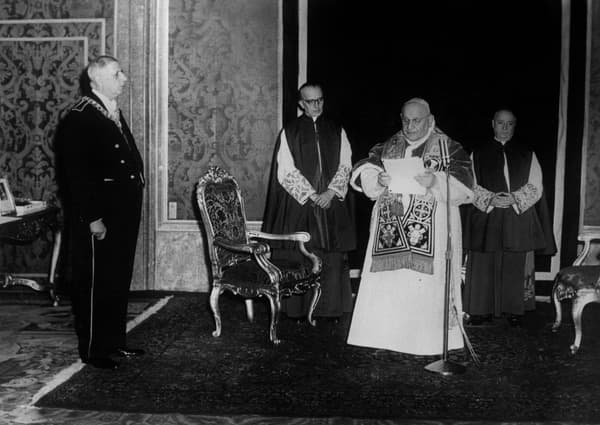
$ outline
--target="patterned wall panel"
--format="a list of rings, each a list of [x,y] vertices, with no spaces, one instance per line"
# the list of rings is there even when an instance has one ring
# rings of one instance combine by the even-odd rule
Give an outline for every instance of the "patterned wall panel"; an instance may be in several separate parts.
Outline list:
[[[154,289],[173,291],[209,292],[209,271],[206,266],[209,260],[205,241],[199,232],[159,232],[156,241],[156,275],[155,280],[158,286]]]
[[[0,54],[3,77],[0,81],[0,91],[3,95],[0,99],[0,113],[3,117],[0,121],[0,170],[3,176],[7,176],[15,195],[35,199],[40,199],[55,203],[57,190],[53,165],[52,138],[59,119],[59,112],[65,110],[77,96],[78,87],[77,83],[78,75],[86,61],[87,41],[84,37],[39,39],[16,38],[12,39],[0,39]]]
[[[586,156],[583,160],[586,168],[585,173],[585,185],[583,226],[600,226],[600,184],[600,2],[591,0],[591,20],[589,70],[589,92],[587,134]]]
[[[252,220],[262,219],[268,176],[277,129],[278,91],[278,2],[271,0],[225,0],[213,1],[171,0],[169,7],[169,83],[168,200],[178,204],[177,219],[196,219],[194,204],[194,186],[201,174],[211,165],[219,165],[231,172],[239,181],[245,198],[248,218]]]
[[[0,3],[0,20],[14,20],[18,23],[19,20],[52,20],[91,18],[103,19],[107,28],[106,37],[107,52],[112,52],[112,47],[114,43],[113,37],[115,20],[115,0],[3,0]],[[35,34],[37,37],[42,34]]]
[[[0,38],[57,38],[84,37],[88,45],[88,50],[84,53],[92,57],[102,54],[105,50],[106,35],[105,20],[101,19],[66,19],[64,20],[40,20],[12,21],[10,20],[0,21]]]
[[[12,190],[18,196],[44,200],[58,205],[52,144],[55,130],[61,114],[78,96],[78,78],[89,56],[113,51],[115,15],[113,0],[3,0],[0,4],[0,175],[8,177]],[[45,273],[48,269],[51,247],[48,240],[41,240],[30,246],[2,246],[0,253],[0,269],[21,272]]]

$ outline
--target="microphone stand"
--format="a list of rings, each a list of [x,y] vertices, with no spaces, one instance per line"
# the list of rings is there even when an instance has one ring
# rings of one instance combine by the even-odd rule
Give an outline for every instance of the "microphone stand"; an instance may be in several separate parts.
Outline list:
[[[452,245],[450,207],[450,195],[449,166],[445,168],[446,192],[446,209],[447,231],[447,240],[445,260],[445,285],[444,308],[443,333],[443,347],[442,358],[425,366],[426,370],[431,372],[438,373],[445,376],[465,373],[466,369],[464,365],[452,361],[448,359],[448,337],[449,315],[449,310],[452,262]]]

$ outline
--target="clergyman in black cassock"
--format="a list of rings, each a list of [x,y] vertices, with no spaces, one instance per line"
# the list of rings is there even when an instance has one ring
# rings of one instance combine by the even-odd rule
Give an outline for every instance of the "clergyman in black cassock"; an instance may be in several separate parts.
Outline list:
[[[283,234],[299,231],[309,232],[311,239],[307,246],[324,261],[321,276],[321,295],[313,315],[335,320],[352,309],[352,298],[347,253],[356,247],[354,217],[348,186],[351,167],[351,148],[343,128],[322,115],[324,102],[322,88],[318,85],[306,82],[299,90],[299,106],[305,113],[284,126],[277,141],[262,229],[266,232]],[[288,317],[299,318],[306,316],[310,305],[311,293],[285,298],[282,302],[282,309]],[[300,253],[274,244],[273,258],[302,259]]]
[[[506,315],[510,325],[519,325],[525,311],[535,309],[535,278],[534,253],[553,255],[556,249],[550,218],[544,194],[541,168],[533,150],[521,141],[513,137],[516,121],[514,114],[508,110],[499,110],[495,114],[492,122],[494,137],[474,149],[472,157],[475,180],[475,199],[467,212],[464,235],[464,248],[468,250],[466,278],[464,296],[464,308],[472,317],[472,324],[477,324],[496,316]]]

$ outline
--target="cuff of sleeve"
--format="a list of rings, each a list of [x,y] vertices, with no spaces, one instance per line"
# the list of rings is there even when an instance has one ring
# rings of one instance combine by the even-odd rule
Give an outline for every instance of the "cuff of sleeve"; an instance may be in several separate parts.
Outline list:
[[[310,199],[310,197],[314,194],[316,194],[316,192],[317,191],[314,190],[306,192],[305,196],[304,196],[297,201],[302,205],[305,205]]]
[[[332,186],[328,186],[328,189],[332,190],[338,198],[343,200],[345,198],[346,192],[347,191],[340,191],[340,189]]]
[[[517,215],[519,215],[522,213],[523,209],[521,203],[519,202],[519,198],[517,193],[514,192],[512,193],[515,200],[515,203],[511,205]]]

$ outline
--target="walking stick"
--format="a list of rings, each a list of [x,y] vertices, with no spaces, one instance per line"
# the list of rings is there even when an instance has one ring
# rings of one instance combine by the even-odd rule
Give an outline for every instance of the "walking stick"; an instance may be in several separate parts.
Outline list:
[[[450,375],[461,374],[466,371],[466,367],[459,363],[454,362],[448,359],[448,344],[449,306],[450,300],[452,248],[450,205],[450,193],[449,168],[447,165],[445,168],[446,192],[446,209],[447,231],[447,239],[445,259],[445,285],[444,308],[443,333],[443,347],[442,358],[425,366],[428,371],[441,374],[445,376]]]

